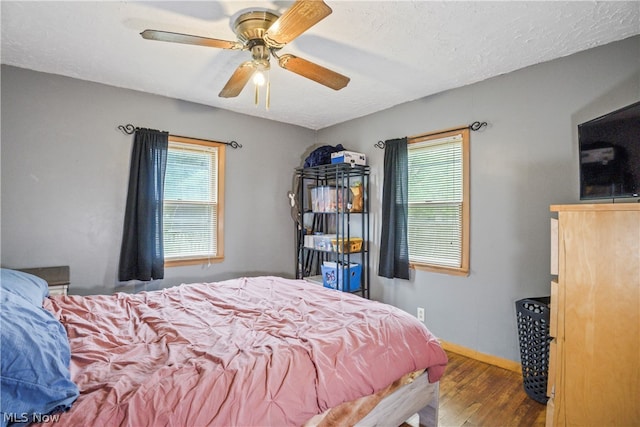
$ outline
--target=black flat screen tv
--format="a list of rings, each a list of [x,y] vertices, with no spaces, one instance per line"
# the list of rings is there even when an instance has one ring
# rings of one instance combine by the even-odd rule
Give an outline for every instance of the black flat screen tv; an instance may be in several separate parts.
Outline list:
[[[637,102],[578,125],[580,176],[580,200],[626,198],[637,197],[640,190],[640,102]]]

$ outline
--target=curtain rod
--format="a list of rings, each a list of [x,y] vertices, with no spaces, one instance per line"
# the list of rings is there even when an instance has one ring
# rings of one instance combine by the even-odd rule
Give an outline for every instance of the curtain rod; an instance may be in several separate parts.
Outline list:
[[[189,137],[178,135],[171,134],[171,136],[180,138],[197,139],[203,141],[214,143],[218,143],[227,145],[235,149],[242,148],[242,144],[235,141],[225,142],[216,141],[198,138]],[[130,135],[134,133],[137,130],[142,129],[131,124],[126,125],[118,125],[118,129],[124,133]]]
[[[446,133],[458,131],[458,130],[469,129],[473,131],[479,131],[482,127],[487,126],[487,122],[482,122],[476,121],[471,124],[467,126],[439,131],[426,133],[409,137],[411,139],[419,138],[441,134]],[[385,147],[385,141],[379,141],[373,145],[377,148],[384,149]]]

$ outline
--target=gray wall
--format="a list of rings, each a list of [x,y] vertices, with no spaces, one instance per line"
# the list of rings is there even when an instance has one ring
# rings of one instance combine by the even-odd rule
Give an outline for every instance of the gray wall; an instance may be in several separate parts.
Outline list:
[[[315,131],[176,100],[69,78],[2,65],[2,180],[1,184],[2,208],[2,266],[12,268],[58,265],[71,265],[71,292],[80,294],[110,292],[117,287],[116,277],[127,188],[132,137],[117,130],[117,125],[131,123],[138,126],[166,130],[174,134],[223,141],[235,140],[243,144],[242,150],[227,149],[225,199],[225,262],[202,266],[167,268],[164,281],[150,284],[147,289],[187,282],[216,280],[245,275],[270,274],[292,276],[294,263],[293,221],[290,216],[287,194],[292,185],[292,173],[315,140]],[[145,288],[128,286],[117,290],[139,290]]]
[[[494,356],[519,360],[514,303],[519,298],[549,294],[549,204],[578,202],[577,124],[640,99],[640,36],[419,100],[315,132],[309,130],[165,98],[9,67],[2,66],[2,266],[17,267],[70,264],[74,290],[80,293],[109,291],[114,289],[132,138],[117,132],[116,125],[128,123],[167,130],[177,134],[228,141],[234,139],[245,145],[242,150],[227,150],[225,263],[168,269],[163,285],[200,280],[217,280],[245,274],[293,274],[293,227],[286,198],[295,169],[313,144],[343,144],[349,149],[367,153],[372,170],[372,236],[378,241],[383,151],[372,147],[376,141],[467,124],[477,120],[490,122],[488,128],[471,134],[471,272],[468,278],[423,272],[414,273],[410,281],[381,279],[377,275],[377,244],[373,244],[372,296],[414,313],[418,305],[426,308],[426,325],[442,339]]]
[[[550,295],[549,256],[549,205],[579,202],[579,188],[577,124],[636,101],[640,100],[640,36],[546,63],[537,65],[478,83],[397,106],[382,112],[321,130],[318,136],[320,141],[343,144],[350,149],[366,153],[372,169],[372,234],[377,242],[380,232],[380,209],[383,151],[372,146],[376,141],[466,125],[476,120],[489,122],[489,126],[479,132],[471,132],[471,248],[469,277],[457,277],[421,271],[413,272],[410,281],[385,279],[373,274],[372,297],[397,306],[415,315],[417,306],[426,307],[426,323],[433,332],[444,340],[484,353],[519,361],[514,302],[520,298]],[[378,247],[375,243],[371,259],[377,273]]]

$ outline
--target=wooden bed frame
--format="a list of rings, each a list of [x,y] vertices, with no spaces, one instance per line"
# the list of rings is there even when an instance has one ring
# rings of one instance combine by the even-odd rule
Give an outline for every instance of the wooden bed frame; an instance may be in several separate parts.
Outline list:
[[[401,387],[381,400],[375,408],[355,425],[359,427],[382,426],[399,426],[415,414],[419,414],[420,426],[431,427],[436,427],[438,423],[439,383],[428,383],[428,374],[425,372],[412,382]]]
[[[361,427],[381,426],[388,427],[397,427],[408,421],[413,427],[417,427],[416,417],[421,427],[436,427],[438,423],[439,383],[429,383],[427,371],[419,371],[407,374],[379,392],[348,402],[343,403],[311,418],[302,427],[336,427],[344,425],[351,425]]]

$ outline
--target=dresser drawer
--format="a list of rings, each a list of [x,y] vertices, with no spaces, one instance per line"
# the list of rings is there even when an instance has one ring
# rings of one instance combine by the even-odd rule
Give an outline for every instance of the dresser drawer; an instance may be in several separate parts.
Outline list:
[[[558,247],[559,243],[558,238],[559,237],[558,230],[558,219],[554,218],[551,218],[550,227],[550,271],[551,275],[558,276],[558,260],[559,254]]]
[[[550,310],[550,314],[549,335],[552,337],[557,337],[558,325],[558,310],[559,300],[558,287],[559,285],[557,281],[551,281],[551,293],[549,309]]]
[[[546,410],[546,422],[545,427],[552,427],[555,425],[554,422],[554,413],[555,409],[554,400],[555,399],[551,398],[547,401]]]
[[[547,381],[547,389],[546,393],[549,398],[553,398],[555,394],[556,369],[558,361],[557,360],[557,340],[553,339],[550,343],[549,348],[549,355]]]

